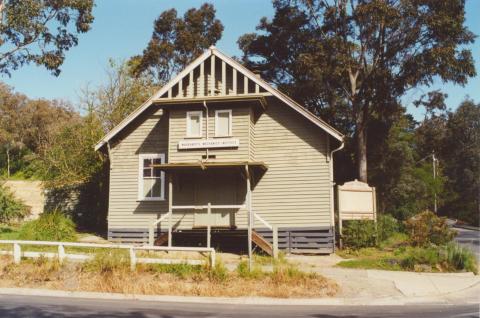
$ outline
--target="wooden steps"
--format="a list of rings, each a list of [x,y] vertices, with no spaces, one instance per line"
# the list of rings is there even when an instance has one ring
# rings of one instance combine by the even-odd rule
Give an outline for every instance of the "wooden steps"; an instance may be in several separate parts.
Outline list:
[[[252,241],[260,248],[268,254],[268,255],[273,256],[273,248],[271,244],[261,235],[255,231],[253,229],[252,234]]]
[[[168,232],[167,232],[159,235],[156,239],[154,243],[155,246],[161,246],[168,242]]]

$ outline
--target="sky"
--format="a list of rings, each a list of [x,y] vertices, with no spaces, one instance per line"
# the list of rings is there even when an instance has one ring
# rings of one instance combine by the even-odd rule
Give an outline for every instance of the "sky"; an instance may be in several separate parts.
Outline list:
[[[12,72],[12,77],[3,76],[0,80],[14,87],[17,92],[23,93],[31,98],[64,99],[71,101],[74,105],[78,103],[80,90],[88,85],[93,86],[100,84],[105,80],[105,73],[109,59],[124,60],[143,51],[151,37],[155,18],[163,11],[175,7],[181,16],[189,8],[200,6],[206,0],[96,0],[94,11],[95,20],[90,31],[79,36],[79,45],[66,52],[66,59],[61,68],[61,73],[57,78],[44,68],[32,64]],[[271,17],[274,12],[270,0],[214,0],[209,2],[213,3],[217,11],[217,16],[224,25],[223,37],[215,46],[228,55],[241,55],[236,42],[243,33],[254,32],[262,16]],[[455,109],[467,96],[480,103],[480,74],[475,77],[471,78],[465,87],[438,82],[431,88],[419,88],[411,91],[402,99],[407,105],[432,89],[440,89],[448,94],[447,107]],[[480,36],[480,20],[477,15],[480,11],[480,0],[467,0],[466,13],[466,24],[471,31]],[[480,73],[480,37],[471,48],[476,64],[477,73]],[[422,117],[422,110],[418,110],[410,105],[408,109],[417,118]]]

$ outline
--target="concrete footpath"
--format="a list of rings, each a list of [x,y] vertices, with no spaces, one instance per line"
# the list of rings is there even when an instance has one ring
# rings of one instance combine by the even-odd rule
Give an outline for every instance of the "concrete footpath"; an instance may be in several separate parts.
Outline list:
[[[302,299],[294,298],[286,299],[255,297],[242,297],[238,298],[216,297],[167,296],[88,292],[78,292],[40,289],[18,288],[0,288],[0,295],[13,295],[59,297],[66,297],[90,299],[121,300],[134,300],[168,302],[204,303],[266,305],[354,305],[365,306],[421,304],[449,304],[453,305],[474,304],[480,304],[480,277],[469,273],[453,273],[449,274],[433,273],[395,272],[390,271],[346,269],[336,268],[325,268],[321,270],[313,269],[323,275],[336,281],[341,286],[341,290],[336,297]]]

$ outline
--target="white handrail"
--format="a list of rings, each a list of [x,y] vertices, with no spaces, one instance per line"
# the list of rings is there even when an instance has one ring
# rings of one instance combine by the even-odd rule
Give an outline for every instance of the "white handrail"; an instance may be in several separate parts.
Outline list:
[[[271,225],[265,220],[256,213],[254,211],[254,217],[258,219],[260,221],[268,228],[271,230],[273,230],[273,226]]]
[[[153,226],[153,227],[157,225],[164,220],[169,216],[171,212],[168,212],[162,216],[154,222],[153,222],[151,226]]]
[[[180,210],[178,209],[184,210],[191,209],[198,210],[207,209],[210,207],[207,205],[175,205],[177,206],[172,206],[172,209]],[[212,209],[238,209],[245,208],[244,204],[240,205],[210,205],[211,210]]]
[[[93,258],[91,255],[65,253],[64,247],[102,248],[119,249],[128,249],[130,252],[130,258],[132,269],[134,269],[136,263],[168,263],[166,264],[184,263],[197,265],[202,262],[198,260],[173,260],[149,258],[137,258],[135,252],[136,251],[140,250],[163,251],[168,252],[172,251],[187,252],[210,253],[210,266],[215,267],[215,251],[213,248],[203,247],[174,247],[152,246],[139,246],[123,244],[107,244],[89,243],[67,242],[34,241],[22,240],[0,240],[0,244],[13,244],[13,251],[6,251],[0,250],[0,254],[5,255],[13,255],[14,261],[15,263],[19,263],[22,257],[58,257],[59,261],[61,262],[66,259],[81,260],[81,261]],[[56,253],[48,252],[21,252],[21,245],[52,246],[56,246],[58,249]]]
[[[272,247],[273,251],[273,256],[275,259],[278,258],[278,229],[276,225],[271,225],[259,215],[258,214],[254,212],[253,214],[255,218],[262,222],[266,227],[272,231],[272,235],[273,245]]]

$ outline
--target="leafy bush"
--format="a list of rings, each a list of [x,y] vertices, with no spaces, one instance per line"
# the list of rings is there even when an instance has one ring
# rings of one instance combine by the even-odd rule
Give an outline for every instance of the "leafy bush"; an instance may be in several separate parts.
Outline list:
[[[453,269],[458,270],[463,270],[471,272],[478,274],[477,261],[475,255],[469,250],[458,245],[454,243],[450,243],[445,247],[444,251],[446,255],[446,263],[450,265]]]
[[[449,228],[446,222],[446,218],[439,217],[430,211],[425,211],[405,221],[405,226],[410,238],[410,243],[414,246],[427,246],[431,244],[442,245],[449,243],[455,236],[457,233]]]
[[[4,187],[0,184],[0,223],[10,223],[10,222],[22,219],[30,213],[30,209],[20,201],[15,199],[13,195]]]
[[[76,241],[76,231],[74,222],[63,213],[60,211],[56,210],[54,211],[42,213],[38,219],[27,222],[23,224],[19,231],[19,239],[28,240],[51,241]]]
[[[375,227],[375,222],[368,220],[352,220],[344,222],[343,236],[342,237],[344,246],[350,248],[354,249],[358,249],[366,247],[371,247],[376,245],[376,237],[377,235]]]
[[[105,249],[97,252],[92,260],[85,262],[82,267],[83,270],[91,272],[98,272],[104,274],[108,273],[112,273],[117,270],[126,270],[130,268],[130,260],[129,255],[126,250],[113,250]]]
[[[382,242],[389,239],[390,238],[400,232],[400,224],[397,219],[396,219],[392,216],[388,214],[379,214],[381,215],[377,215],[377,236],[379,241]]]
[[[387,240],[400,232],[400,223],[391,215],[382,214],[377,216],[377,225],[374,221],[368,220],[349,220],[344,223],[343,240],[345,246],[353,249],[357,249],[376,246],[377,244]]]

